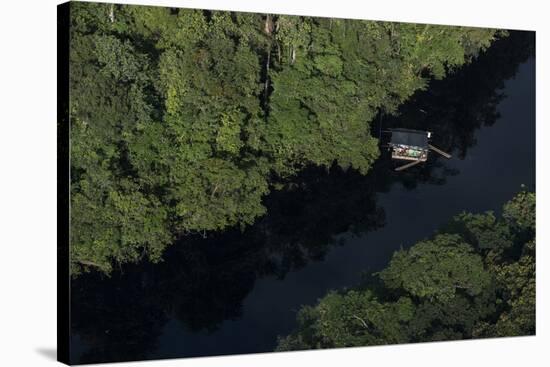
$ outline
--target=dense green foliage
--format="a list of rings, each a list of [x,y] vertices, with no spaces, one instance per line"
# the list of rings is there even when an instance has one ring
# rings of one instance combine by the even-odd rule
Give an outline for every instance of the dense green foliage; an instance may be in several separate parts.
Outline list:
[[[497,34],[496,30],[351,20],[343,20],[106,4],[71,3],[70,87],[71,91],[71,255],[73,274],[93,267],[108,273],[114,264],[138,261],[143,258],[158,262],[167,245],[180,235],[223,229],[233,225],[245,226],[266,212],[261,199],[272,189],[272,178],[283,179],[294,174],[308,164],[350,166],[365,174],[378,156],[377,140],[370,135],[370,122],[380,110],[392,112],[415,91],[426,87],[430,77],[441,78],[488,47]]]
[[[502,216],[498,218],[491,212],[476,215],[463,213],[455,217],[451,223],[431,239],[422,241],[407,250],[397,251],[386,268],[357,288],[327,294],[315,307],[303,306],[298,315],[298,329],[292,334],[279,340],[278,350],[342,347],[425,341],[448,340],[481,337],[528,335],[535,333],[535,193],[521,192],[504,206]]]
[[[255,330],[261,333],[267,349],[274,347],[277,334],[288,332],[288,309],[278,308],[277,304],[291,301],[295,310],[296,297],[280,297],[279,293],[270,291],[261,298],[265,301],[256,307],[248,303],[258,289],[263,292],[262,281],[272,277],[281,279],[271,285],[285,284],[311,294],[304,303],[313,303],[317,294],[325,292],[322,278],[307,284],[284,278],[334,253],[335,247],[354,241],[349,232],[370,239],[369,232],[385,227],[388,205],[380,194],[403,189],[412,190],[418,185],[429,185],[432,190],[445,183],[447,178],[458,172],[449,168],[454,162],[433,157],[424,165],[408,172],[392,173],[390,157],[383,155],[376,161],[368,175],[334,166],[329,170],[319,166],[309,166],[285,182],[282,190],[273,190],[263,200],[267,213],[242,231],[238,226],[208,234],[206,238],[200,235],[185,236],[164,251],[162,263],[154,264],[147,261],[126,264],[106,276],[100,272],[83,273],[71,282],[72,322],[73,335],[87,346],[87,351],[75,355],[75,363],[91,363],[156,358],[158,349],[165,341],[161,336],[173,319],[185,330],[200,336],[208,333],[210,341],[225,347],[232,335],[219,336],[227,321],[239,330],[239,325],[248,325],[255,315],[272,326],[268,330],[255,324]],[[497,104],[508,90],[502,88],[505,81],[517,75],[518,67],[533,54],[534,38],[530,32],[511,31],[509,36],[498,40],[474,61],[441,80],[432,80],[428,89],[417,93],[400,107],[395,123],[386,114],[383,119],[386,126],[402,126],[437,131],[435,144],[456,155],[468,153],[478,142],[475,138],[480,127],[494,124],[499,128]],[[261,313],[264,302],[274,302],[268,319]],[[194,349],[181,352],[180,356],[204,355]],[[335,278],[329,271],[324,278]],[[186,341],[183,345],[194,345]]]

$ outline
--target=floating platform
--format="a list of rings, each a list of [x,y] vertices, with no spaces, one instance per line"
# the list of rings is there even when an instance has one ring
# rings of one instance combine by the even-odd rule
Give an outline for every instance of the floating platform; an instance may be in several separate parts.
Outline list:
[[[432,133],[428,131],[415,130],[409,129],[391,129],[387,131],[391,134],[391,139],[388,145],[391,151],[391,157],[395,160],[400,160],[409,161],[409,163],[396,168],[396,171],[400,171],[420,163],[427,161],[430,149],[450,160],[451,155],[428,143]]]

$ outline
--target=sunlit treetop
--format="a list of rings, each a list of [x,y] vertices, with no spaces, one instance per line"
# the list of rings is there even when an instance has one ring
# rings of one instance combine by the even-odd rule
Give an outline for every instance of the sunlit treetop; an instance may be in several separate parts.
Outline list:
[[[71,4],[70,90],[71,114],[71,256],[73,273],[94,268],[109,273],[114,265],[146,259],[158,262],[166,245],[185,234],[220,230],[234,225],[247,226],[266,212],[261,199],[271,191],[271,178],[287,179],[309,164],[328,167],[333,164],[367,173],[379,155],[377,139],[370,135],[370,123],[380,110],[391,113],[418,89],[426,88],[431,77],[441,78],[470,60],[489,46],[498,34],[495,30],[458,27],[243,13],[75,2]]]

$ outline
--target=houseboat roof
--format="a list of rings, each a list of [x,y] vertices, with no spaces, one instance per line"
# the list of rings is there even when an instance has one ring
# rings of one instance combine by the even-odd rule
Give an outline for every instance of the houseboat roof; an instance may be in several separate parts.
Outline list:
[[[422,147],[420,148],[428,149],[428,135],[426,131],[422,131],[409,129],[391,129],[391,139],[390,144],[395,145],[404,145]]]

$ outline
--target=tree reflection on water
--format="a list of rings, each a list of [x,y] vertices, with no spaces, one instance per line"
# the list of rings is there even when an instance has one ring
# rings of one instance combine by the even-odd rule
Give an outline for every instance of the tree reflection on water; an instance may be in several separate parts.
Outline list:
[[[385,225],[385,210],[377,204],[377,192],[389,192],[396,182],[411,190],[421,183],[444,185],[447,177],[459,172],[446,166],[446,160],[432,155],[426,164],[398,173],[392,171],[392,161],[384,154],[368,175],[364,176],[355,171],[333,167],[329,171],[313,167],[306,169],[291,181],[285,182],[264,200],[269,213],[247,229],[234,228],[220,233],[187,236],[166,251],[163,262],[159,264],[144,263],[124,266],[109,277],[98,273],[85,274],[72,281],[72,330],[87,348],[81,355],[74,356],[79,362],[86,363],[154,358],[162,330],[169,319],[176,318],[190,332],[214,332],[226,320],[239,319],[243,314],[243,300],[253,289],[257,279],[270,276],[282,279],[290,272],[302,268],[312,261],[322,261],[332,246],[342,245],[342,233],[363,234]],[[417,93],[399,109],[399,115],[384,117],[384,128],[399,126],[435,131],[434,144],[463,160],[470,148],[476,145],[475,133],[480,127],[493,125],[498,119],[498,104],[505,96],[502,91],[504,81],[514,76],[520,64],[534,53],[534,41],[532,33],[513,31],[508,38],[498,41],[472,64],[454,72],[445,79],[432,81],[426,91]]]

